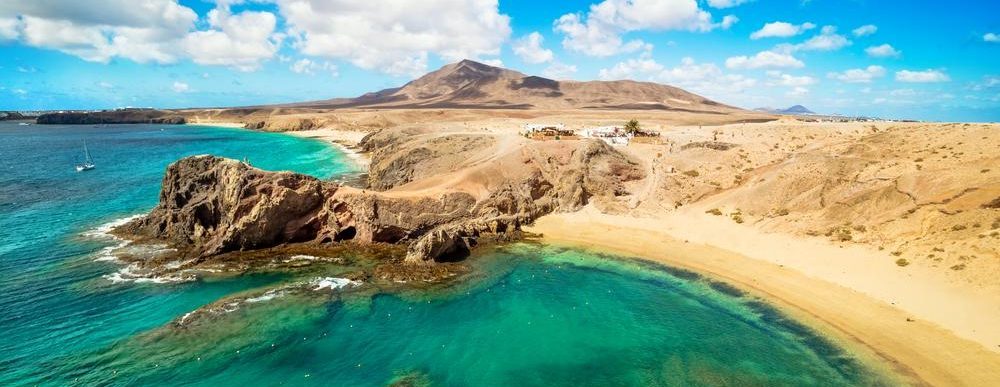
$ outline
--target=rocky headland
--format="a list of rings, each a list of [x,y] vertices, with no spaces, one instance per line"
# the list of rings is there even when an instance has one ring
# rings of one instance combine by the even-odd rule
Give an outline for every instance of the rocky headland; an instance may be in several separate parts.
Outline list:
[[[37,117],[36,122],[40,124],[83,125],[114,124],[185,124],[186,120],[184,116],[173,111],[149,109],[126,109],[122,110],[88,112],[56,112],[43,114]]]
[[[449,172],[445,165],[427,166],[439,152],[460,156],[493,149],[496,140],[492,136],[470,135],[442,144],[436,136],[414,139],[410,132],[388,131],[371,135],[362,142],[362,148],[372,150],[372,171],[368,181],[375,190],[352,187],[295,173],[262,171],[240,161],[205,155],[185,158],[170,165],[164,176],[159,204],[147,215],[118,228],[116,234],[130,239],[166,244],[177,251],[171,260],[182,259],[192,265],[224,254],[298,244],[321,247],[345,244],[366,245],[381,244],[406,246],[403,262],[413,266],[460,260],[483,241],[504,241],[519,238],[521,226],[553,211],[573,211],[603,197],[614,197],[625,190],[625,183],[643,177],[635,162],[600,141],[577,141],[557,147],[516,148],[499,157],[520,166],[509,170],[506,176],[492,176],[475,187],[458,187],[439,182],[416,190],[399,188],[418,179],[429,182]],[[163,264],[164,260],[148,264]]]

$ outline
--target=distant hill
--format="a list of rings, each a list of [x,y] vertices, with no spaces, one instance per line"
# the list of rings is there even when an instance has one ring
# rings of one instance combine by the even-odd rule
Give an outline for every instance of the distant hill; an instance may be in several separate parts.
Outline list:
[[[753,110],[755,111],[775,114],[794,115],[814,115],[818,114],[801,105],[795,105],[785,109],[759,108]]]
[[[443,67],[399,87],[365,94],[356,98],[345,98],[281,105],[285,107],[324,108],[370,107],[375,108],[457,108],[550,109],[613,109],[662,110],[716,113],[745,112],[741,109],[719,103],[675,87],[649,82],[623,81],[559,81],[536,76],[529,76],[516,71],[492,66],[469,60],[464,60]]]

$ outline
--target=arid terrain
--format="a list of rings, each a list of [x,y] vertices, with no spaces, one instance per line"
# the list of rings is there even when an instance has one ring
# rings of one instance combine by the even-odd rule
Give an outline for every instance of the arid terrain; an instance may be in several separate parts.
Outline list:
[[[674,88],[636,83],[561,83],[463,61],[401,87],[356,98],[270,107],[180,111],[188,123],[235,123],[251,129],[281,131],[332,141],[362,155],[368,164],[367,183],[352,187],[269,174],[232,161],[189,159],[172,167],[160,205],[150,216],[132,223],[129,231],[190,245],[194,256],[292,243],[396,243],[408,246],[406,262],[427,265],[475,247],[478,237],[518,238],[523,228],[550,242],[605,249],[690,268],[728,279],[867,347],[902,370],[933,384],[991,384],[1000,380],[1000,280],[1000,126],[993,124],[868,122],[826,123],[731,108]],[[623,123],[631,118],[659,136],[636,138],[628,146],[611,146],[598,139],[524,136],[526,124],[560,124],[571,130]],[[285,214],[280,222],[259,222],[272,213]],[[541,87],[558,89],[560,94],[538,94]],[[235,182],[253,189],[232,192]],[[211,182],[200,188],[190,186],[192,181]],[[646,103],[641,110],[625,100]],[[515,85],[532,84],[529,92]]]

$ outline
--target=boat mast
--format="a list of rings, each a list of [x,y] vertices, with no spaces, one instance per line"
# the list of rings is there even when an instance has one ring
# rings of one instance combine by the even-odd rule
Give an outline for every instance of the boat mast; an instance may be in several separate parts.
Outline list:
[[[84,141],[85,161],[85,163],[90,164],[92,164],[92,160],[89,150],[85,141]]]

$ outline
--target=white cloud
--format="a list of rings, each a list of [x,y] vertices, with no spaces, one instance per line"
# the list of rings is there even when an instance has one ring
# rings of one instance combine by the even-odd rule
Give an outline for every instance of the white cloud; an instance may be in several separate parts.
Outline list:
[[[803,87],[799,86],[800,87],[795,87],[787,92],[786,95],[790,97],[801,97],[806,95],[811,91],[807,88]]]
[[[599,78],[603,80],[622,80],[654,77],[664,70],[664,66],[647,56],[639,59],[631,59],[618,63],[611,68],[607,69],[601,69],[599,72]]]
[[[0,17],[0,41],[5,40],[14,40],[18,39],[20,35],[19,28],[19,22],[16,18],[12,18]]]
[[[901,52],[897,50],[889,44],[883,44],[881,45],[868,47],[865,51],[869,56],[874,57],[882,58],[891,57],[899,57],[901,54]]]
[[[981,91],[996,88],[1000,88],[1000,76],[984,76],[982,82],[974,84],[970,87],[973,91]]]
[[[102,88],[106,89],[110,89],[114,88],[114,85],[106,81],[99,81],[97,85]]]
[[[768,83],[773,86],[801,87],[815,84],[818,81],[814,78],[809,76],[795,76],[788,74],[782,73],[779,71],[768,71],[767,75],[770,79]]]
[[[27,94],[29,93],[25,90],[20,88],[17,88],[12,90],[13,93],[22,96]]]
[[[266,12],[245,12],[229,15],[227,2],[219,2],[216,9],[209,12],[207,23],[209,30],[196,30],[198,16],[193,10],[173,0],[149,0],[138,2],[130,0],[94,0],[85,2],[70,0],[0,2],[0,35],[7,38],[16,38],[30,46],[57,50],[89,61],[106,63],[115,58],[124,58],[140,63],[173,63],[182,58],[189,58],[200,64],[229,66],[243,70],[251,70],[259,67],[259,62],[273,57],[280,39],[274,33],[275,19],[273,14]]]
[[[543,75],[548,78],[559,80],[571,79],[577,71],[577,67],[574,65],[569,65],[557,62],[550,64],[546,69],[543,70]]]
[[[0,18],[18,20],[16,27],[20,40],[30,46],[53,49],[93,62],[107,62],[116,56],[142,63],[148,62],[169,63],[177,61],[176,42],[194,27],[197,16],[191,9],[180,5],[174,0],[151,0],[138,3],[128,0],[98,0],[83,2],[67,0],[3,2],[0,6]]]
[[[630,31],[643,30],[663,31],[668,30],[682,30],[706,32],[719,28],[728,28],[739,19],[732,17],[725,18],[719,23],[712,23],[712,14],[701,9],[696,0],[606,0],[600,3],[591,5],[586,15],[575,13],[563,15],[554,22],[554,30],[564,35],[562,44],[567,50],[600,57],[641,50],[650,50],[652,46],[640,40],[623,41],[622,35]]]
[[[724,30],[728,29],[733,25],[737,23],[740,19],[737,17],[733,15],[727,15],[725,16],[724,16],[721,22],[717,24],[719,28],[724,29]]]
[[[499,13],[497,0],[447,0],[395,1],[390,4],[381,1],[359,0],[277,0],[278,7],[289,28],[293,45],[306,55],[342,59],[364,69],[374,69],[394,75],[417,75],[426,71],[428,56],[433,54],[447,61],[498,55],[502,44],[510,36],[509,16]]]
[[[313,75],[321,71],[330,73],[333,77],[337,77],[339,75],[337,66],[331,63],[325,61],[319,62],[314,61],[307,58],[303,58],[295,62],[290,66],[290,70],[295,73],[302,74]]]
[[[771,51],[762,51],[753,56],[737,56],[728,58],[725,63],[727,68],[734,69],[782,68],[799,68],[804,67],[804,63],[790,54]]]
[[[204,31],[198,31],[188,34],[182,42],[182,46],[195,63],[206,65],[221,65],[244,71],[253,71],[259,68],[262,61],[273,58],[280,45],[281,35],[275,34],[276,20],[274,14],[267,12],[255,12],[247,11],[232,15],[227,8],[218,8],[208,12],[208,19],[211,29]]]
[[[741,4],[753,1],[754,0],[707,0],[708,5],[714,8],[728,8],[737,6]]]
[[[749,36],[754,40],[763,38],[774,37],[791,37],[799,34],[816,27],[815,24],[809,23],[805,23],[798,25],[780,21],[765,24],[760,30],[754,32]]]
[[[851,45],[851,41],[842,35],[836,33],[836,27],[832,26],[824,26],[822,29],[820,34],[815,36],[803,43],[795,46],[795,49],[800,50],[831,51],[839,49],[846,46]]]
[[[533,32],[513,42],[512,45],[513,52],[525,62],[535,64],[549,62],[554,59],[554,55],[552,51],[548,49],[543,49],[542,44],[545,38],[538,32]]]
[[[33,73],[37,72],[37,69],[33,67],[29,66],[25,67],[26,66],[18,66],[16,70],[17,71],[23,73]]]
[[[871,83],[874,79],[884,77],[886,73],[885,68],[876,65],[872,65],[862,69],[850,69],[840,73],[829,73],[827,77],[849,83]]]
[[[171,88],[174,92],[178,93],[182,93],[190,91],[190,88],[188,84],[183,82],[176,81],[172,84]]]
[[[610,68],[599,70],[599,78],[603,80],[617,80],[624,79],[654,81],[681,87],[704,95],[718,97],[730,97],[735,94],[741,93],[757,84],[757,80],[737,74],[726,74],[719,67],[712,63],[698,63],[691,58],[685,57],[678,66],[671,68],[665,67],[646,55],[636,59],[631,59],[621,62]]]
[[[861,37],[874,34],[878,30],[877,26],[869,24],[870,25],[866,25],[856,28],[852,32],[855,37]]]
[[[484,64],[496,67],[503,67],[504,65],[502,60],[498,58],[494,58],[492,59],[481,59],[480,62]]]
[[[943,72],[938,70],[928,69],[929,70],[917,71],[904,70],[896,72],[895,77],[896,81],[911,83],[929,83],[946,82],[950,80],[949,76]]]
[[[983,39],[985,42],[1000,43],[1000,35],[999,35],[995,33],[988,33],[983,36]]]

